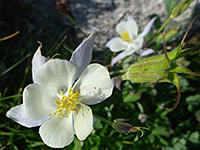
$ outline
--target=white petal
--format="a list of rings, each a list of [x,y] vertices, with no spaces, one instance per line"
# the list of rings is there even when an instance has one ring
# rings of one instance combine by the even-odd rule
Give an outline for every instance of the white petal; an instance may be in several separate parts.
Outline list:
[[[59,95],[59,90],[64,89],[68,89],[73,83],[76,77],[76,68],[73,64],[66,60],[62,60],[54,59],[53,60],[49,60],[46,64],[39,68],[36,72],[36,79],[39,85],[46,89],[53,92],[54,93],[58,93]]]
[[[82,72],[89,64],[92,58],[93,47],[95,38],[95,34],[93,32],[87,39],[83,40],[83,41],[76,49],[73,53],[71,57],[71,58],[70,62],[74,64],[78,69],[77,70],[77,78],[79,77]]]
[[[91,64],[84,70],[80,77],[77,81],[74,86],[74,89],[78,91],[82,94],[81,97],[85,99],[84,100],[80,102],[87,104],[93,104],[100,103],[111,95],[113,90],[113,86],[114,86],[112,81],[110,78],[109,72],[107,70],[104,66],[97,64]]]
[[[136,21],[132,18],[129,17],[127,21],[126,27],[127,29],[127,33],[129,34],[133,34],[135,36],[139,35],[138,34],[138,27]]]
[[[118,52],[127,48],[127,46],[128,46],[126,42],[123,42],[120,38],[116,37],[107,42],[106,47],[109,47],[112,52]]]
[[[35,74],[36,70],[48,61],[48,59],[41,55],[42,42],[41,44],[39,41],[40,45],[34,55],[32,61],[32,78],[34,83],[38,83],[37,82],[35,79]]]
[[[62,148],[72,143],[72,142],[74,138],[74,133],[72,119],[72,114],[70,114],[68,118],[64,117],[62,119],[58,119],[58,117],[56,116],[54,116],[49,119],[45,121],[39,129],[39,133],[44,143],[49,146],[53,148]]]
[[[125,51],[124,52],[126,56],[132,55],[134,52],[142,48],[144,39],[142,35],[140,34],[139,34],[136,39],[136,40],[133,41],[133,44],[129,44],[129,45]]]
[[[145,56],[147,56],[155,52],[154,51],[154,50],[149,48],[149,49],[142,50],[141,54],[140,55],[144,57]]]
[[[37,84],[30,84],[24,89],[23,93],[23,97],[24,111],[27,116],[28,117],[33,120],[38,120],[42,119],[47,116],[53,111],[56,109],[56,104],[53,102],[56,100],[56,96],[52,96],[53,94],[49,92],[48,92]]]
[[[138,50],[142,48],[144,39],[143,38],[143,37],[140,33],[135,40],[134,40],[132,44],[128,44],[127,48],[121,53],[120,52],[119,56],[115,56],[117,57],[113,59],[113,64],[120,60],[124,58],[124,56],[129,56],[131,55]]]
[[[137,44],[135,40],[134,44],[130,44],[124,52],[123,50],[123,52],[125,56],[129,56],[133,54],[134,52],[138,50],[138,46],[135,44]]]
[[[48,118],[46,117],[40,120],[32,120],[28,118],[25,114],[24,109],[24,105],[22,104],[17,106],[16,106],[10,109],[6,114],[7,117],[12,119],[23,126],[30,128],[39,126]]]
[[[149,22],[144,28],[143,32],[141,33],[143,37],[147,35],[151,28],[154,23],[154,22],[157,18],[157,16],[153,18],[149,21]]]
[[[126,57],[125,53],[123,52],[117,55],[117,56],[112,59],[111,65],[114,66],[115,64],[116,63]]]
[[[127,27],[126,26],[127,22],[123,21],[119,23],[116,27],[116,31],[120,36],[121,34],[121,33],[123,30],[127,32]]]
[[[93,119],[92,110],[87,106],[83,104],[78,105],[80,106],[81,111],[75,111],[73,112],[74,124],[74,128],[77,138],[82,141],[83,139],[84,141],[91,132],[92,132],[93,128]]]
[[[136,44],[135,43],[135,48],[138,49],[142,48],[144,40],[144,37],[140,34],[139,34],[135,42]]]

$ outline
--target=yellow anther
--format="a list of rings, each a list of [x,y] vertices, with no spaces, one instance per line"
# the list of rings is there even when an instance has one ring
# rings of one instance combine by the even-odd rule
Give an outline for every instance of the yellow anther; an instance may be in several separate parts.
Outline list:
[[[84,98],[80,99],[79,98],[81,95],[82,94],[77,92],[79,91],[74,91],[70,88],[67,96],[66,97],[60,89],[59,91],[62,97],[61,99],[57,98],[55,99],[57,100],[53,102],[57,104],[57,106],[56,110],[53,114],[59,117],[57,118],[60,119],[64,116],[65,116],[65,112],[67,117],[68,117],[71,111],[81,111],[81,109],[77,107],[77,103],[78,105],[83,99]],[[51,114],[53,113],[49,114],[49,116],[53,115]]]
[[[119,38],[123,41],[127,42],[131,42],[131,39],[129,35],[126,31],[122,30],[120,36],[121,34],[121,38]]]

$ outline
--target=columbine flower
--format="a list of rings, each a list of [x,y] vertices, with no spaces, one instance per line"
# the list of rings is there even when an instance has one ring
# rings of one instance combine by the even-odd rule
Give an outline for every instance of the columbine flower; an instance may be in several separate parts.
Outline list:
[[[157,17],[154,17],[145,27],[142,33],[140,34],[138,34],[138,27],[135,21],[132,17],[128,17],[127,21],[123,21],[119,23],[116,27],[116,31],[120,36],[121,37],[116,37],[110,40],[106,45],[106,47],[109,47],[112,52],[116,52],[123,51],[112,60],[112,66],[117,62],[127,56],[131,55],[135,52],[141,49],[143,44],[144,38],[150,30],[154,22]],[[142,50],[140,55],[142,56],[146,56],[154,52],[152,49],[147,49],[149,50]]]
[[[112,93],[113,87],[113,83],[106,68],[98,64],[92,64],[88,65],[91,59],[92,49],[94,41],[94,37],[92,34],[90,37],[83,41],[73,54],[70,62],[66,60],[51,59],[47,61],[42,61],[44,57],[41,57],[40,53],[36,53],[32,62],[34,67],[36,58],[40,61],[36,61],[38,66],[33,72],[34,80],[34,84],[31,84],[26,87],[23,92],[23,104],[15,107],[8,111],[7,116],[15,120],[19,123],[27,127],[41,126],[39,129],[39,133],[44,143],[53,148],[61,148],[70,144],[74,140],[74,133],[79,140],[84,140],[91,132],[93,128],[93,121],[92,110],[86,105],[91,105],[99,103],[109,97]]]

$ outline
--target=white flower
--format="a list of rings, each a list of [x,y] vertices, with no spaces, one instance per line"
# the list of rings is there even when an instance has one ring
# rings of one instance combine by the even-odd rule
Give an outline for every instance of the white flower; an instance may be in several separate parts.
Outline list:
[[[40,64],[33,73],[35,82],[26,87],[23,92],[23,104],[15,107],[8,111],[7,116],[15,120],[19,123],[27,127],[33,127],[41,125],[39,129],[39,133],[44,143],[53,148],[61,148],[70,144],[74,140],[74,133],[79,140],[84,140],[91,132],[93,128],[93,121],[92,110],[86,105],[93,105],[102,102],[112,94],[113,87],[113,83],[106,68],[98,64],[92,64],[88,65],[91,59],[92,49],[94,41],[94,37],[92,34],[88,39],[84,40],[78,48],[74,52],[70,61],[64,60],[52,59],[46,62],[36,64]],[[89,54],[85,54],[86,50]]]
[[[112,60],[112,66],[117,62],[127,56],[131,55],[135,52],[141,49],[143,45],[144,38],[147,34],[151,28],[154,22],[157,17],[154,17],[145,27],[142,33],[138,34],[138,28],[137,24],[133,18],[132,17],[128,17],[127,21],[123,21],[119,23],[116,27],[116,31],[120,36],[121,37],[116,37],[107,42],[106,47],[109,47],[112,52],[116,52],[123,51]],[[142,51],[141,56],[145,56],[154,52],[152,49],[149,49],[145,51]]]

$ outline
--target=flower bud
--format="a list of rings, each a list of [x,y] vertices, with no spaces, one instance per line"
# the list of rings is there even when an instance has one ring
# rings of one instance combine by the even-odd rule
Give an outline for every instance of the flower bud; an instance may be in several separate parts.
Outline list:
[[[174,7],[171,13],[170,18],[172,18],[172,19],[178,16],[184,12],[189,6],[190,3],[194,1],[192,0],[185,0],[179,3],[179,4]]]
[[[119,132],[127,134],[126,133],[141,131],[141,135],[140,137],[144,136],[143,135],[143,131],[140,129],[144,129],[149,130],[148,128],[144,127],[135,127],[128,123],[124,122],[125,120],[126,122],[126,119],[118,118],[119,119],[115,119],[113,124],[112,126],[115,130]]]

